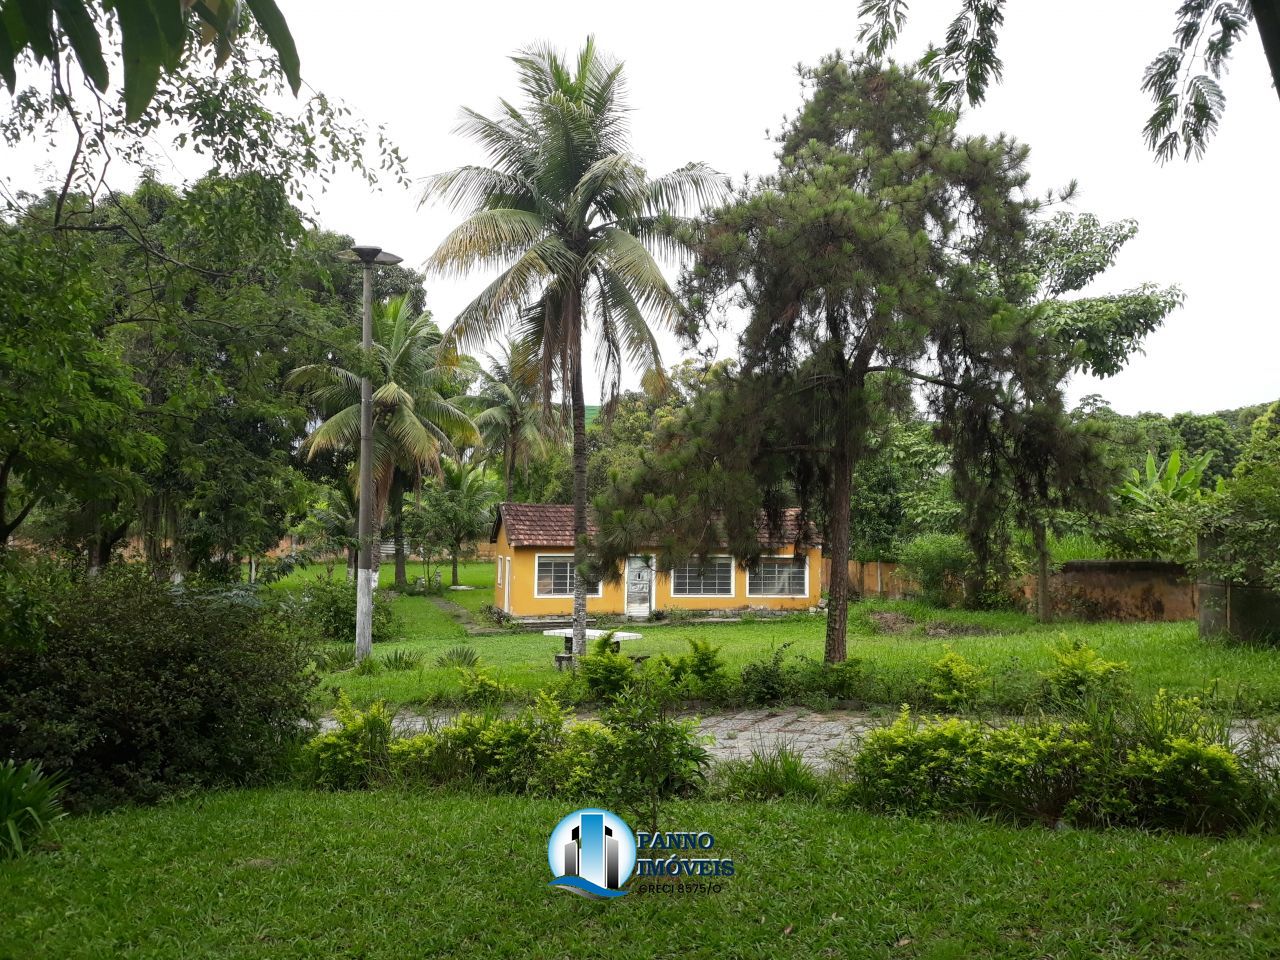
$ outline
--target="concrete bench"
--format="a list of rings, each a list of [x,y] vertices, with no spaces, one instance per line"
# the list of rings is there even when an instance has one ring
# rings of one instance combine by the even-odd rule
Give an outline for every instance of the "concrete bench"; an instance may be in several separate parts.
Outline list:
[[[589,629],[585,631],[588,647],[593,641],[612,633],[612,650],[619,653],[621,641],[639,640],[643,635],[633,632],[600,630],[596,629]],[[566,654],[572,654],[572,641],[573,633],[572,628],[560,628],[543,631],[543,635],[564,638],[564,649]]]
[[[561,671],[572,666],[574,658],[572,649],[573,637],[573,628],[560,628],[543,631],[543,635],[564,638],[564,653],[555,653],[556,670]],[[611,645],[613,652],[620,652],[621,640],[641,640],[641,634],[623,631],[611,631],[595,629],[588,629],[586,633],[586,638],[589,645],[594,641],[611,633],[613,634]],[[631,658],[637,662],[647,658],[642,656]]]

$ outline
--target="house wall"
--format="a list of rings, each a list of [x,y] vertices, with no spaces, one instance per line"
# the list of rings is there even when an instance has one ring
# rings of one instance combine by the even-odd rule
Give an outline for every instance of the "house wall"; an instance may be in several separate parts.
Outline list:
[[[808,594],[804,596],[774,597],[749,596],[747,592],[748,571],[736,563],[734,569],[734,590],[732,596],[693,597],[671,595],[671,574],[667,571],[659,571],[656,575],[654,606],[656,610],[678,609],[693,610],[731,610],[749,608],[781,610],[801,610],[817,605],[821,597],[822,583],[822,560],[820,548],[814,547],[808,551]],[[770,555],[790,557],[795,555],[794,546],[773,550]]]
[[[568,616],[572,614],[573,597],[536,597],[536,558],[541,555],[572,555],[572,550],[562,547],[512,547],[507,540],[505,525],[500,525],[494,549],[496,563],[502,564],[502,584],[495,575],[495,605],[519,617]],[[670,573],[663,571],[655,574],[654,609],[722,610],[747,608],[788,610],[804,609],[817,604],[821,596],[821,549],[815,548],[809,551],[808,595],[792,597],[747,597],[747,570],[735,565],[733,597],[672,597]],[[603,583],[601,597],[587,597],[588,614],[623,614],[625,607],[625,583],[620,579],[612,583]],[[506,595],[505,561],[511,559],[512,580],[509,607],[503,607]],[[776,550],[777,556],[793,556],[794,548]]]

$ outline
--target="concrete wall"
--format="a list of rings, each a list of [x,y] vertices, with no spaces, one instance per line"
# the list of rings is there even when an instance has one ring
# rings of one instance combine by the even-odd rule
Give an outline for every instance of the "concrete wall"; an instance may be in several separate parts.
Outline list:
[[[1077,619],[1157,622],[1193,619],[1197,616],[1196,587],[1181,564],[1153,561],[1071,561],[1050,577],[1050,593],[1052,610],[1055,616]],[[1028,578],[1023,585],[1023,593],[1030,606],[1035,600],[1035,578]]]
[[[1196,590],[1183,565],[1149,561],[1071,561],[1050,576],[1051,607],[1054,616],[1069,619],[1139,621],[1173,621],[1196,618],[1198,609]],[[895,563],[848,561],[847,573],[852,591],[861,596],[899,599],[916,595],[917,587]],[[1018,588],[1029,609],[1034,605],[1036,586],[1035,577],[1026,577]],[[824,560],[823,587],[829,586],[830,560]]]

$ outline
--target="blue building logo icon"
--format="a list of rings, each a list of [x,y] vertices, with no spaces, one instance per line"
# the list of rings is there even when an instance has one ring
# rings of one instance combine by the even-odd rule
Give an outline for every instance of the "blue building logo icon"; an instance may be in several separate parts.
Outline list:
[[[548,846],[548,862],[554,877],[550,884],[593,899],[616,898],[628,892],[621,888],[629,879],[636,866],[637,848],[634,834],[621,818],[609,811],[597,808],[586,808],[573,812],[561,820],[552,832]]]

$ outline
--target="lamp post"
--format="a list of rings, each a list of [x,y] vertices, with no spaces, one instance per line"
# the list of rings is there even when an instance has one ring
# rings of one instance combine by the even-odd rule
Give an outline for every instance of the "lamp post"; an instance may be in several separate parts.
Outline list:
[[[372,652],[372,610],[375,570],[373,560],[373,421],[372,388],[367,372],[372,350],[372,277],[374,265],[395,265],[403,259],[373,246],[356,246],[339,254],[339,260],[363,264],[362,350],[364,361],[361,385],[358,514],[358,535],[359,545],[357,579],[356,637],[355,653],[357,661],[362,660]]]

